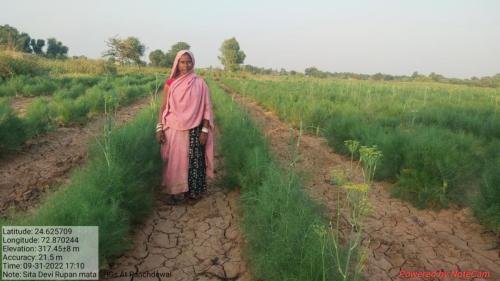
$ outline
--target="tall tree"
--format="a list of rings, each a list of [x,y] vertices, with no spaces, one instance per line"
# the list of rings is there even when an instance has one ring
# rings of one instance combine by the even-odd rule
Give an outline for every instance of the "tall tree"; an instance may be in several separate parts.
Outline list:
[[[62,42],[58,41],[54,38],[49,38],[47,41],[47,45],[46,56],[49,58],[66,58],[66,56],[68,52],[68,47],[63,45]]]
[[[32,50],[30,44],[31,39],[29,35],[28,34],[23,32],[23,33],[20,34],[17,41],[19,49],[17,49],[23,52],[30,53],[32,52]]]
[[[30,36],[26,33],[21,33],[15,28],[11,26],[7,25],[0,25],[0,48],[5,49],[23,52],[31,53],[30,40],[31,40]]]
[[[163,66],[163,64],[165,60],[165,54],[159,49],[150,52],[149,56],[150,64],[153,66]]]
[[[16,48],[16,39],[19,34],[19,33],[16,28],[12,27],[8,25],[4,25],[0,26],[0,46],[2,49],[15,50]]]
[[[239,64],[242,64],[246,56],[244,52],[240,48],[239,44],[234,37],[229,39],[225,40],[220,48],[221,55],[218,57],[225,69],[231,71],[235,71],[239,68]]]
[[[140,42],[138,38],[134,37],[129,37],[125,39],[121,39],[117,37],[109,38],[106,42],[109,49],[104,52],[103,56],[108,57],[112,60],[118,61],[121,64],[127,64],[134,63],[139,65],[143,65],[145,63],[140,59],[144,54],[146,46]]]

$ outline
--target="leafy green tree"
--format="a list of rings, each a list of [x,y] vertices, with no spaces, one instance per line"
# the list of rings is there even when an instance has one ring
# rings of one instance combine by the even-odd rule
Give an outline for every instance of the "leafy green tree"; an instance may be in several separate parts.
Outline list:
[[[138,38],[134,37],[128,37],[128,38],[124,40],[124,49],[126,58],[130,59],[133,63],[140,65],[144,65],[144,62],[140,59],[144,54],[146,48],[145,45],[140,42]]]
[[[106,42],[109,49],[104,52],[103,56],[108,57],[113,61],[116,61],[121,64],[129,64],[133,63],[139,65],[144,65],[144,62],[140,59],[144,54],[146,46],[140,42],[138,38],[134,37],[129,37],[125,39],[121,39],[117,37],[109,38]]]
[[[16,48],[16,44],[17,38],[19,35],[19,33],[17,29],[8,25],[4,25],[0,26],[0,46],[2,49],[15,50]]]
[[[47,41],[47,45],[46,56],[49,58],[66,58],[68,51],[68,47],[63,45],[62,42],[58,41],[54,38],[49,38]]]
[[[159,67],[160,66],[165,66],[162,64],[164,64],[166,57],[164,53],[159,49],[152,51],[149,55],[150,65]]]
[[[382,80],[384,79],[384,75],[381,73],[379,72],[375,74],[373,76],[372,74],[372,79],[377,80]]]
[[[31,53],[31,49],[30,45],[31,37],[26,33],[21,33],[15,28],[11,26],[7,25],[2,25],[0,28],[0,48],[5,49],[24,52]]]
[[[320,70],[315,67],[309,67],[304,70],[305,75],[314,77],[323,78],[324,78],[328,76],[328,73]]]
[[[239,68],[239,64],[242,64],[246,56],[244,52],[240,49],[239,44],[235,38],[236,37],[232,37],[232,38],[225,40],[220,48],[221,55],[218,57],[225,69],[231,71],[235,71]]]
[[[18,46],[20,51],[28,53],[31,53],[32,51],[30,44],[31,39],[29,35],[27,35],[29,34],[22,32],[18,38]]]
[[[429,74],[429,78],[433,80],[434,81],[438,81],[445,80],[445,77],[442,75],[438,74],[434,72],[432,72]]]

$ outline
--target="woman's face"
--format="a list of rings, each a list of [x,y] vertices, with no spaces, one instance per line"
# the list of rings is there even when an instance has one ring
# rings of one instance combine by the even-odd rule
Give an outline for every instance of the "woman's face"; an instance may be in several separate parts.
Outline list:
[[[192,70],[193,66],[193,63],[191,58],[189,54],[183,54],[179,59],[177,67],[180,74],[181,75],[185,74]]]

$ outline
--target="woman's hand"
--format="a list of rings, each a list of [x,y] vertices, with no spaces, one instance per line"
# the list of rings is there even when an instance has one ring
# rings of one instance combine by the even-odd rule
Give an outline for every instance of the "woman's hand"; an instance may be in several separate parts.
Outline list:
[[[199,140],[201,144],[201,145],[205,145],[208,137],[208,133],[202,132],[200,132]]]
[[[159,144],[163,144],[165,141],[165,135],[163,131],[160,131],[156,132],[156,139]]]

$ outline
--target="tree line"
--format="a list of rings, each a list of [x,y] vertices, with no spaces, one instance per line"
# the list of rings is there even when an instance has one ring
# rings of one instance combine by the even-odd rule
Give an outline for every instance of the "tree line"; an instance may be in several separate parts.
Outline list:
[[[416,71],[411,75],[394,75],[378,73],[372,75],[347,72],[336,72],[322,71],[315,67],[309,67],[305,69],[303,74],[294,70],[288,71],[283,68],[279,70],[248,65],[243,65],[246,55],[240,48],[239,44],[234,36],[222,42],[218,58],[226,71],[242,71],[256,74],[279,75],[303,75],[320,78],[330,78],[390,81],[414,81],[435,82],[490,87],[500,87],[500,74],[478,78],[474,77],[467,79],[448,78],[442,75],[433,72],[428,75],[421,74]],[[20,32],[14,27],[7,25],[0,25],[0,49],[30,53],[50,58],[67,58],[68,48],[55,38],[41,39],[36,39],[24,32]],[[137,37],[120,38],[116,36],[109,38],[106,42],[107,49],[102,53],[103,57],[114,63],[122,65],[132,65],[147,66],[146,62],[141,59],[145,55],[146,47]],[[156,49],[149,53],[149,66],[171,68],[177,51],[185,49],[189,50],[191,46],[185,42],[177,42],[171,46],[169,50]],[[76,58],[86,57],[81,56]]]
[[[129,64],[146,65],[146,62],[142,61],[141,58],[144,54],[146,47],[135,37],[130,37],[122,39],[117,37],[112,37],[106,41],[108,48],[103,54],[103,56],[108,58],[112,61],[122,64]],[[242,64],[246,56],[244,52],[240,48],[238,41],[234,37],[224,41],[219,49],[221,53],[218,57],[225,69],[231,71],[235,71],[240,69],[240,64]],[[173,66],[174,59],[178,51],[183,50],[190,50],[191,47],[188,43],[180,41],[172,45],[168,51],[164,51],[160,49],[156,49],[149,53],[150,66],[159,67],[165,67],[169,68]]]
[[[239,65],[242,64],[246,56],[244,52],[240,48],[239,44],[234,37],[224,41],[219,49],[221,53],[218,57],[222,64],[226,70],[235,71],[239,69]],[[176,44],[172,45],[169,51],[165,52],[159,49],[153,51],[149,54],[149,58],[152,66],[169,67],[169,68],[173,66],[173,62],[178,51],[186,49],[189,50],[191,45],[185,42],[177,42]]]
[[[7,24],[5,25],[0,25],[0,50],[7,50],[34,54],[50,58],[54,58],[63,59],[67,58],[69,48],[55,38],[41,39],[32,38],[28,33],[19,31],[15,28]],[[112,62],[122,65],[133,64],[143,66],[147,63],[140,58],[144,56],[146,46],[136,37],[120,38],[116,36],[108,39],[106,42],[107,49],[102,53],[102,56]],[[225,69],[235,71],[239,69],[239,65],[243,62],[246,56],[239,46],[240,45],[234,37],[224,41],[220,49],[221,53],[218,57]],[[185,49],[189,50],[191,46],[185,42],[176,42],[167,52],[157,49],[149,53],[150,65],[158,67],[172,67],[175,56],[178,51]],[[85,58],[85,56],[76,56],[73,58]]]
[[[347,72],[334,72],[322,71],[314,67],[305,68],[304,75],[319,78],[330,78],[349,79],[366,80],[389,81],[409,81],[430,82],[434,82],[465,85],[485,87],[500,87],[500,73],[492,76],[487,76],[479,78],[477,77],[472,77],[468,79],[448,78],[443,75],[432,72],[428,75],[421,74],[416,71],[411,74],[413,75],[393,75],[381,73],[376,73],[372,75]]]
[[[0,25],[0,49],[34,54],[50,58],[66,58],[68,51],[68,47],[64,45],[59,41],[54,38],[48,38],[46,42],[44,39],[37,39],[33,38],[27,33],[23,32],[19,32],[16,28],[6,24],[7,25]],[[45,45],[47,49],[44,49]]]
[[[54,58],[63,59],[67,58],[69,48],[55,38],[41,39],[32,38],[28,33],[19,31],[15,28],[7,24],[5,25],[0,25],[0,50],[7,50],[34,54],[50,58]],[[108,39],[106,42],[107,49],[102,53],[102,56],[112,62],[122,65],[133,64],[143,66],[147,63],[140,58],[144,56],[146,46],[136,37],[120,38],[116,36]],[[235,71],[239,69],[239,65],[243,62],[246,56],[239,46],[239,44],[234,37],[224,41],[220,49],[221,53],[218,57],[221,62],[227,70]],[[172,67],[175,56],[178,51],[185,49],[189,50],[191,46],[185,42],[176,42],[167,52],[157,49],[149,53],[150,66],[165,67]],[[85,56],[76,56],[73,58],[85,58]]]

